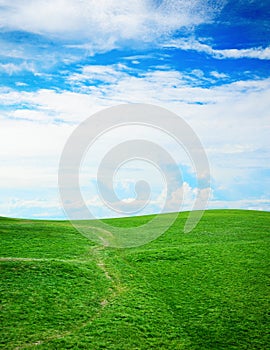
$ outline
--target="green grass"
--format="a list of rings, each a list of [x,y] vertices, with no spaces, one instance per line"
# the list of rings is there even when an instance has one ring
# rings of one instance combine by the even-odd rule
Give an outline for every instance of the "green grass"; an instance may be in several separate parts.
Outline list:
[[[19,220],[0,218],[1,249],[1,320],[0,347],[4,349],[189,349],[267,349],[270,343],[267,331],[269,327],[269,249],[270,213],[238,210],[212,210],[206,212],[197,227],[191,233],[182,233],[187,213],[181,213],[172,227],[156,240],[141,247],[124,249],[100,248],[80,234],[67,222]],[[108,220],[115,226],[126,227],[137,226],[148,221],[147,217]]]

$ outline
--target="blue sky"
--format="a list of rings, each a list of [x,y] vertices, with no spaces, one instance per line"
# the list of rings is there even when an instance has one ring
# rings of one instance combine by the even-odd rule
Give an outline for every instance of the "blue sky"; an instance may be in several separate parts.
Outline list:
[[[207,154],[211,169],[211,193],[210,208],[242,208],[262,210],[270,210],[270,148],[269,144],[270,124],[270,1],[218,1],[210,0],[172,1],[138,0],[134,2],[105,0],[96,1],[54,0],[18,0],[10,1],[0,0],[0,124],[0,151],[1,155],[0,176],[0,215],[16,217],[51,218],[63,218],[64,214],[59,203],[57,184],[58,163],[64,144],[75,127],[94,112],[122,103],[149,103],[164,107],[182,117],[193,129],[201,140]],[[134,172],[140,173],[146,180],[153,177],[150,169],[137,165],[123,170],[116,180],[116,189],[119,197],[128,199],[134,196]],[[196,194],[196,180],[185,156],[181,158],[170,142],[164,139],[164,145],[179,157],[179,164],[183,173],[183,182],[178,185],[186,193],[184,209],[189,209]],[[102,205],[95,190],[95,163],[85,167],[83,187],[88,185],[87,196],[88,204],[94,207],[97,216],[112,216]],[[158,181],[152,183],[154,191],[153,200],[146,212],[158,212],[163,193]],[[111,139],[119,139],[119,134],[102,143],[109,147]],[[147,138],[155,137],[149,134]]]

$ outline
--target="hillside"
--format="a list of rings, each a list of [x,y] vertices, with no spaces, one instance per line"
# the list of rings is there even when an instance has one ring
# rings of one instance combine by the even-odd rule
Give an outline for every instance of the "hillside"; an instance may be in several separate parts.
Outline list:
[[[40,221],[0,218],[1,250],[0,254],[1,272],[1,319],[0,348],[8,349],[194,349],[267,349],[269,342],[267,335],[269,302],[269,249],[270,213],[238,210],[208,210],[192,233],[181,233],[187,213],[181,213],[173,226],[156,240],[141,247],[125,249],[118,249],[99,247],[77,232],[67,221]],[[126,227],[137,225],[145,221],[145,217],[108,220],[114,225]]]

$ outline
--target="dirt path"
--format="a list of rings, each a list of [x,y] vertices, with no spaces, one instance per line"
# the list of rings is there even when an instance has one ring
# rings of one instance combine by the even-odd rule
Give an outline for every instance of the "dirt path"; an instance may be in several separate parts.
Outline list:
[[[108,289],[108,293],[106,297],[100,301],[100,308],[90,319],[85,322],[75,326],[70,330],[53,335],[45,339],[39,340],[38,341],[22,345],[15,348],[15,350],[21,350],[35,347],[41,345],[45,344],[50,341],[67,337],[92,323],[98,318],[99,318],[104,311],[119,295],[127,290],[127,287],[122,284],[118,271],[114,268],[112,264],[108,264],[108,261],[106,262],[105,254],[106,248],[97,246],[90,249],[90,253],[97,266],[103,273],[108,281],[110,281],[111,286]],[[29,258],[7,257],[0,257],[0,262],[8,261],[35,262],[48,262],[79,263],[83,264],[89,262],[89,260],[83,259],[66,259],[44,258]]]

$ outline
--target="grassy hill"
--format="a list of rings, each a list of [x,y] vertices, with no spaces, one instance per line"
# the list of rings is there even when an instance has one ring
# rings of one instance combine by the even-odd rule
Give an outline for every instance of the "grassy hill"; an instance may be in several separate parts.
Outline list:
[[[181,213],[173,226],[156,240],[141,247],[125,249],[116,249],[99,247],[77,232],[68,222],[38,221],[0,218],[1,250],[0,254],[1,272],[1,320],[0,347],[4,349],[189,349],[267,349],[270,342],[267,336],[269,301],[269,249],[270,213],[238,210],[217,210],[206,212],[197,227],[190,233],[182,233],[187,213]],[[126,227],[135,226],[145,221],[145,217],[109,220],[113,225]]]

